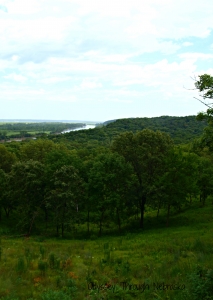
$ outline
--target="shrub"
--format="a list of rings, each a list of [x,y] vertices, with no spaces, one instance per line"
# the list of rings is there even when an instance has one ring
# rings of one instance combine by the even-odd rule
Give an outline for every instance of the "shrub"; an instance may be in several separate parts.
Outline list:
[[[210,270],[204,269],[202,269],[202,268],[198,266],[196,271],[189,276],[191,283],[191,294],[193,295],[193,299],[196,300],[200,300],[200,299],[204,300],[208,300],[213,299],[213,270],[209,269]]]

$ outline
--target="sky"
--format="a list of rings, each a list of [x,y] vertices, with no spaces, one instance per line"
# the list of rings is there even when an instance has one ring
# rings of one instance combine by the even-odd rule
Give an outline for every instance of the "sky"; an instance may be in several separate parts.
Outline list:
[[[196,115],[199,111],[205,111],[206,107],[193,97],[199,97],[198,91],[194,89],[195,78],[205,73],[213,75],[213,0],[194,0],[193,2],[184,0],[61,0],[0,0],[0,119],[27,119],[104,121],[121,118],[135,117],[178,116]]]

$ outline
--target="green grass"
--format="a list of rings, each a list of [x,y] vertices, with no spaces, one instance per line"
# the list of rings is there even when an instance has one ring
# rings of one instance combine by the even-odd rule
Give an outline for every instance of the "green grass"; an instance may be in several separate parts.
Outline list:
[[[203,295],[212,288],[213,276],[209,270],[213,269],[213,206],[211,202],[201,209],[196,202],[194,207],[172,217],[170,223],[170,227],[165,227],[165,219],[157,219],[152,212],[147,213],[145,225],[147,229],[133,233],[130,232],[122,236],[107,236],[93,240],[74,239],[70,240],[54,239],[40,239],[36,237],[13,239],[4,235],[1,240],[0,273],[0,299],[45,299],[73,299],[77,300],[88,299],[126,299],[166,299],[179,300],[188,299],[192,300],[203,299],[213,299],[213,292],[210,297]],[[184,290],[172,290],[178,286]],[[107,284],[108,288],[103,288]]]

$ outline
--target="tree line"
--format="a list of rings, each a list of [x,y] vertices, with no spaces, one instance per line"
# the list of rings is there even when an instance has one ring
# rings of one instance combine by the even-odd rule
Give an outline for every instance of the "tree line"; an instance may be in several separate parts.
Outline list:
[[[24,123],[25,122],[13,123],[6,123],[6,122],[0,124],[0,140],[7,140],[11,138],[30,137],[39,136],[47,134],[47,133],[52,134],[60,133],[64,130],[70,129],[74,129],[85,126],[85,124],[81,123],[72,123],[54,122]]]
[[[58,236],[60,233],[63,237],[65,231],[69,231],[78,224],[86,224],[88,235],[92,224],[96,224],[100,235],[107,224],[113,223],[120,232],[123,224],[127,225],[134,218],[138,218],[138,227],[143,228],[145,210],[149,207],[156,211],[158,216],[161,209],[166,209],[167,213],[166,222],[168,226],[171,209],[181,210],[187,203],[191,203],[193,199],[199,199],[204,204],[208,196],[212,194],[213,185],[212,174],[213,170],[212,157],[209,153],[203,152],[198,148],[194,149],[175,146],[171,138],[165,133],[159,131],[155,132],[149,129],[145,129],[137,133],[126,132],[119,135],[113,142],[110,148],[98,147],[91,149],[70,150],[63,144],[43,139],[22,143],[17,150],[0,144],[0,220],[3,213],[7,219],[14,215],[18,215],[18,220],[14,227],[21,233],[30,234],[39,222],[43,222],[43,228],[53,228]]]

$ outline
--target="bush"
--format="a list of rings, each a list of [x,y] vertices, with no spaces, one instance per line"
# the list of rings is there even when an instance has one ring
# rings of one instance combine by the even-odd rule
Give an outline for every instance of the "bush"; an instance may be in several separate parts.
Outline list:
[[[199,266],[197,266],[197,269],[192,273],[188,276],[189,280],[189,288],[188,288],[182,292],[179,296],[174,299],[176,300],[189,300],[187,299],[194,300],[213,300],[213,270],[211,269],[206,269],[202,268]]]
[[[213,299],[213,270],[209,269],[202,269],[202,268],[198,266],[196,271],[189,276],[191,283],[191,293],[193,297],[194,300],[200,300],[200,299],[204,300],[208,300]]]

